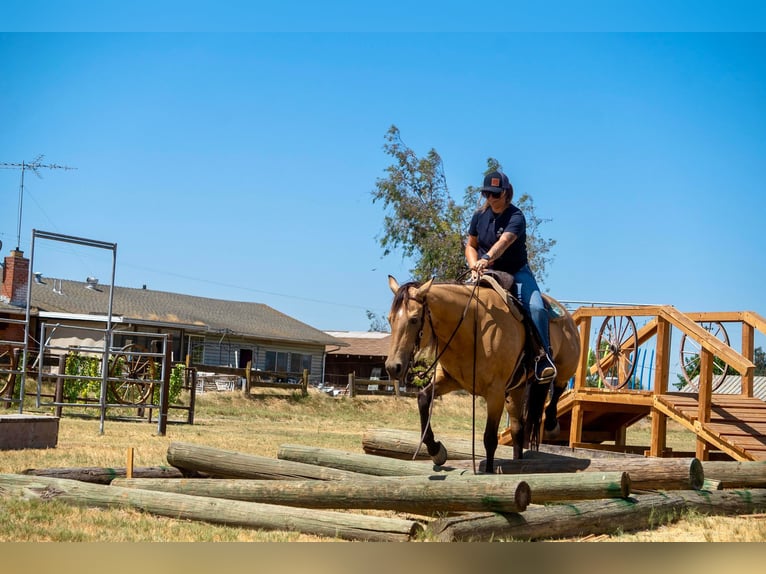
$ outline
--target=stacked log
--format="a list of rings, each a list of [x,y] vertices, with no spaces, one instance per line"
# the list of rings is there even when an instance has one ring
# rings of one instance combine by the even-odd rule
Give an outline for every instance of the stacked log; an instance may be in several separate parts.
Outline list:
[[[675,519],[690,507],[704,514],[748,514],[766,510],[766,463],[702,463],[695,458],[598,457],[583,449],[558,448],[557,452],[527,451],[523,460],[513,460],[511,447],[500,447],[495,474],[474,473],[473,444],[445,442],[452,458],[443,466],[412,458],[412,433],[388,431],[383,441],[377,431],[367,431],[362,450],[395,455],[383,456],[300,445],[280,445],[276,459],[185,443],[172,442],[166,454],[170,467],[136,467],[130,480],[118,469],[29,469],[22,475],[0,475],[0,494],[94,506],[129,506],[160,515],[255,528],[289,530],[333,538],[380,541],[413,540],[426,530],[428,538],[442,540],[527,540],[580,537],[649,528]],[[375,511],[407,513],[406,519],[375,515]],[[378,446],[369,447],[372,436]]]
[[[548,457],[517,460],[496,460],[495,473],[512,475],[554,473],[627,472],[630,476],[632,487],[639,490],[666,489],[701,489],[704,479],[704,472],[700,461],[695,458],[683,458],[673,459],[638,457],[590,459],[547,456]],[[281,445],[278,452],[278,458],[295,462],[345,470],[345,471],[383,476],[423,475],[433,473],[472,474],[471,460],[448,461],[448,465],[440,466],[418,461],[388,460],[384,457],[351,453],[343,451],[298,445]],[[481,461],[477,469],[484,471],[486,461]]]

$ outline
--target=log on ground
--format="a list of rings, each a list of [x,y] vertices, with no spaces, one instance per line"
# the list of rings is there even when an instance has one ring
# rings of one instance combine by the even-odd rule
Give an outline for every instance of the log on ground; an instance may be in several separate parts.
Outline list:
[[[591,472],[628,472],[632,488],[642,490],[698,489],[702,487],[704,475],[700,461],[695,458],[656,458],[638,457],[587,459],[551,455],[541,459],[502,460],[496,461],[495,470],[496,474],[525,475],[529,474]],[[448,465],[438,466],[418,461],[407,461],[372,455],[367,455],[331,449],[299,445],[281,445],[278,451],[278,458],[298,462],[381,476],[399,476],[440,473],[461,474],[472,474],[472,461],[460,460],[450,461]],[[478,463],[478,470],[484,473],[485,463],[484,459]]]
[[[270,480],[218,479],[118,479],[112,483],[117,486],[203,496],[309,508],[338,509],[376,509],[428,515],[443,512],[478,511],[521,512],[529,505],[531,496],[529,484],[519,479],[496,481],[449,481],[424,476],[411,478],[396,479],[324,481],[308,480],[275,481]]]
[[[352,478],[362,479],[358,474],[342,470],[282,460],[187,443],[173,442],[168,446],[167,457],[168,463],[184,472],[194,471],[204,473],[215,478],[240,478],[278,480],[312,479],[317,480],[336,480]]]
[[[438,540],[447,541],[531,540],[582,537],[589,535],[610,534],[648,529],[677,520],[685,509],[690,508],[709,515],[732,515],[753,513],[766,507],[766,489],[745,491],[720,491],[710,492],[687,490],[637,495],[625,500],[586,501],[562,505],[530,506],[525,513],[468,514],[436,520],[428,528]]]
[[[704,461],[702,464],[704,469],[705,477],[719,481],[721,488],[766,488],[766,461]]]
[[[33,476],[44,476],[54,478],[62,478],[98,484],[109,484],[113,479],[126,477],[127,473],[126,468],[92,467],[64,467],[60,468],[25,469],[21,474]],[[133,467],[133,478],[165,478],[172,479],[183,478],[184,474],[176,467],[157,466],[153,467]]]
[[[429,475],[439,472],[445,472],[470,473],[471,471],[466,468],[456,470],[450,466],[439,466],[423,461],[407,461],[378,456],[355,453],[335,449],[289,444],[283,444],[278,449],[277,458],[281,460],[356,473],[378,476],[418,476]]]
[[[365,453],[374,455],[406,460],[431,460],[424,446],[420,445],[420,433],[416,431],[382,428],[373,428],[366,431],[362,438],[362,446]],[[636,457],[641,455],[626,453],[607,452],[594,449],[572,448],[564,446],[541,444],[538,450],[524,450],[524,458],[546,458],[550,455],[560,455],[581,458],[611,458]],[[484,447],[481,440],[474,442],[470,440],[453,437],[438,436],[438,440],[443,444],[447,451],[449,460],[464,460],[483,459],[485,454]],[[495,454],[496,458],[513,459],[513,446],[499,445]]]
[[[324,510],[318,510],[204,497],[85,483],[72,480],[22,475],[0,474],[0,494],[4,496],[18,496],[26,499],[57,500],[76,505],[94,507],[128,507],[137,508],[152,514],[174,518],[269,530],[287,530],[339,539],[370,541],[408,541],[422,531],[422,526],[417,521]]]
[[[623,471],[630,475],[632,488],[638,490],[681,490],[702,488],[704,481],[704,473],[702,463],[697,458],[667,458],[639,457],[584,459],[563,456],[543,459],[501,460],[495,462],[495,472],[501,474],[517,474],[546,473]],[[471,461],[451,461],[450,466],[455,469],[470,469]],[[483,459],[477,467],[483,472],[486,466]]]

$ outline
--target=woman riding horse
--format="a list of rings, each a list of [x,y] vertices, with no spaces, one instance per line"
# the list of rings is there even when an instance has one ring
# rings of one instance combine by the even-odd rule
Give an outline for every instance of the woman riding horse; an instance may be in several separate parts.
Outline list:
[[[409,283],[399,286],[395,279],[389,276],[389,285],[395,295],[389,315],[391,339],[386,368],[392,380],[404,380],[418,354],[430,355],[432,361],[431,380],[417,395],[423,443],[435,463],[440,465],[447,461],[446,449],[434,437],[430,422],[430,413],[434,398],[455,390],[463,389],[486,400],[487,417],[483,438],[486,455],[486,472],[492,472],[495,452],[498,442],[498,429],[504,406],[509,415],[515,458],[520,460],[525,445],[539,437],[541,419],[549,385],[539,384],[533,374],[527,371],[526,332],[521,315],[513,312],[508,300],[495,289],[465,284]],[[545,411],[545,432],[558,433],[556,410],[558,400],[575,370],[579,355],[579,334],[570,314],[558,304],[559,316],[551,321],[550,333],[553,357],[557,371],[549,404]],[[524,416],[526,386],[530,389],[528,415]]]

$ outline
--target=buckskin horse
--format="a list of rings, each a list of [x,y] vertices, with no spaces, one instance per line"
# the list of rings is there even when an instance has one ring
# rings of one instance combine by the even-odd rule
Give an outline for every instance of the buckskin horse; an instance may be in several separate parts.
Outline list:
[[[557,373],[552,385],[537,383],[530,365],[526,331],[522,315],[500,289],[479,285],[455,283],[437,283],[432,279],[424,283],[411,282],[400,285],[389,275],[389,285],[395,296],[388,317],[391,328],[391,339],[386,366],[390,379],[404,381],[417,356],[429,356],[431,379],[417,394],[423,444],[435,464],[442,465],[448,460],[445,447],[435,439],[429,420],[433,398],[461,389],[486,400],[487,417],[483,437],[486,456],[485,471],[491,473],[498,441],[498,430],[504,407],[508,411],[514,459],[521,459],[525,446],[538,446],[542,425],[545,438],[554,438],[560,431],[556,413],[558,400],[576,369],[580,350],[579,334],[571,314],[550,296],[543,296],[551,309],[550,338]],[[550,399],[546,408],[545,401],[550,393]]]

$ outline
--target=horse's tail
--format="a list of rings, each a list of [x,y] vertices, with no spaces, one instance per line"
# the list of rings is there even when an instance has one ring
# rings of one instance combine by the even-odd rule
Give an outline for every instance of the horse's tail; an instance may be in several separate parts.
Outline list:
[[[541,437],[543,412],[550,385],[548,384],[541,384],[532,379],[528,384],[526,407],[526,414],[524,423],[525,443],[531,449],[537,450],[539,446],[539,442]]]

